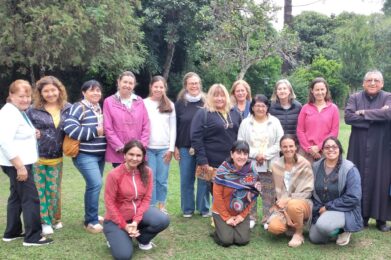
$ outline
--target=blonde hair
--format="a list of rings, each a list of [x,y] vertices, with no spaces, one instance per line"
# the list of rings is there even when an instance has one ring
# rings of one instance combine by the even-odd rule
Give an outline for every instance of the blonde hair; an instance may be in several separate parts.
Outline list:
[[[26,91],[28,95],[31,95],[32,91],[32,88],[29,82],[25,80],[20,80],[20,79],[18,80],[14,80],[16,81],[12,82],[9,88],[9,95],[12,94],[14,94],[22,90]],[[6,102],[11,102],[10,96],[8,96],[6,100]]]
[[[290,82],[286,79],[282,79],[278,81],[277,81],[274,88],[273,93],[270,100],[274,102],[279,101],[279,99],[277,95],[277,89],[279,85],[284,84],[289,88],[290,92],[288,99],[290,103],[295,99],[296,99],[296,95],[295,94],[292,86]]]
[[[251,94],[251,90],[250,86],[246,81],[242,80],[238,80],[234,82],[231,88],[230,94],[231,96],[231,102],[234,104],[236,104],[235,92],[236,88],[240,85],[244,86],[245,90],[246,88],[247,95],[246,100],[249,100],[249,102],[252,98]]]
[[[193,72],[188,72],[188,74],[187,72],[183,78],[182,87],[182,88],[178,94],[177,99],[177,100],[181,100],[186,101],[184,97],[186,92],[186,88],[188,79],[192,77],[195,77],[199,79],[200,88],[201,98],[202,101],[205,102],[205,94],[202,90],[202,82],[200,77],[197,73]]]
[[[232,107],[230,100],[229,94],[227,90],[224,85],[217,83],[219,84],[214,84],[210,87],[206,97],[206,101],[204,107],[210,112],[215,112],[217,111],[214,103],[214,98],[218,92],[222,91],[224,95],[226,100],[226,104],[223,111],[228,113]]]
[[[45,86],[51,84],[55,86],[59,90],[58,105],[59,103],[61,110],[67,102],[67,93],[65,87],[56,77],[52,76],[46,76],[42,78],[36,83],[36,86],[34,92],[34,106],[37,108],[43,107],[46,102],[43,97],[42,95],[42,91]]]

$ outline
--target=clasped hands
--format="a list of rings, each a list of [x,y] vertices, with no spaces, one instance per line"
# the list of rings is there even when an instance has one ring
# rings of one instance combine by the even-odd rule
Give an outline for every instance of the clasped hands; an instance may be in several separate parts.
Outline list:
[[[226,222],[226,224],[233,226],[236,226],[242,222],[243,222],[244,218],[240,215],[236,215],[238,216],[233,216],[229,218]]]
[[[139,230],[137,228],[137,224],[134,220],[132,223],[126,225],[125,228],[126,232],[128,233],[130,237],[138,237],[140,234]]]
[[[320,159],[321,157],[320,150],[317,145],[313,145],[315,146],[310,146],[308,150],[308,153],[315,159]]]

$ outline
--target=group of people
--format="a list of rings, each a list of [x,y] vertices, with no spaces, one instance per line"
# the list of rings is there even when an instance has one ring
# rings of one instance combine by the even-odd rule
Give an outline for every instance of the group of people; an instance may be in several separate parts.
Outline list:
[[[244,79],[234,82],[229,93],[223,84],[214,84],[204,94],[200,76],[191,71],[183,77],[183,87],[174,103],[166,96],[167,84],[163,77],[157,75],[151,79],[148,98],[143,99],[135,94],[136,78],[132,72],[125,71],[117,78],[117,92],[105,99],[101,109],[102,85],[96,80],[86,81],[81,88],[82,100],[72,105],[68,103],[65,87],[56,77],[46,76],[39,80],[33,90],[27,81],[17,80],[10,85],[8,103],[0,110],[0,120],[9,124],[0,126],[0,165],[10,179],[10,195],[7,208],[7,225],[3,240],[7,242],[24,237],[24,245],[43,245],[53,241],[46,236],[63,227],[61,219],[61,183],[63,158],[62,145],[65,137],[79,141],[79,153],[71,160],[86,182],[84,201],[84,227],[90,233],[104,232],[114,257],[119,259],[132,257],[132,237],[138,240],[140,249],[147,250],[152,247],[151,239],[170,225],[166,205],[169,167],[172,157],[179,161],[180,175],[181,207],[183,218],[191,218],[197,210],[202,217],[212,217],[215,228],[214,239],[220,246],[243,245],[249,242],[250,229],[260,221],[269,232],[275,234],[284,233],[293,236],[288,245],[295,248],[304,242],[303,230],[308,223],[310,240],[315,243],[325,243],[332,237],[337,237],[337,245],[349,244],[350,234],[368,225],[369,218],[376,218],[378,230],[385,231],[391,230],[385,222],[391,218],[391,202],[388,194],[391,181],[389,159],[389,130],[391,94],[382,90],[383,80],[380,71],[370,71],[365,75],[363,83],[364,90],[350,97],[345,110],[345,120],[352,128],[347,160],[342,157],[343,149],[338,139],[339,123],[339,108],[332,102],[329,87],[325,79],[316,77],[310,84],[308,103],[302,106],[297,100],[291,84],[285,79],[277,82],[270,101],[266,96],[258,94],[252,97],[250,85]],[[105,162],[111,163],[113,168],[107,176],[104,195],[106,211],[104,218],[99,215],[99,199]],[[211,170],[217,174],[212,181],[199,178],[195,189],[196,171],[206,172]],[[257,196],[262,198],[262,219],[258,217]],[[25,227],[23,232],[20,217],[22,211]],[[213,195],[213,206],[209,204]]]

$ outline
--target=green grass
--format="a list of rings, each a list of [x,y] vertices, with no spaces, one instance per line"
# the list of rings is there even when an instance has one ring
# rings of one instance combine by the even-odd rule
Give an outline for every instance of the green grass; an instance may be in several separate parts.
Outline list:
[[[242,247],[233,246],[229,248],[223,248],[216,245],[208,235],[212,230],[209,219],[204,219],[197,215],[190,219],[182,218],[180,210],[179,175],[178,164],[173,160],[169,180],[168,211],[170,212],[171,222],[169,228],[156,237],[154,241],[157,247],[150,251],[144,253],[136,248],[134,259],[259,259],[377,259],[391,259],[391,234],[378,232],[372,221],[369,229],[352,235],[351,242],[347,247],[340,247],[332,243],[325,245],[312,245],[307,238],[304,245],[299,248],[293,249],[286,246],[289,240],[286,236],[275,237],[268,234],[258,224],[252,232],[251,241],[249,245]],[[73,166],[70,160],[66,159],[64,169],[62,198],[63,196],[63,217],[64,229],[55,232],[52,238],[56,241],[52,245],[36,248],[24,248],[20,240],[7,243],[0,241],[0,259],[112,259],[103,234],[94,235],[85,232],[82,225],[83,207],[84,181],[79,173]],[[0,173],[0,232],[4,231],[6,218],[6,203],[9,192],[9,181],[5,174]],[[340,137],[346,149],[350,128],[342,123]],[[103,195],[101,196],[100,211],[102,216],[104,212]],[[111,167],[107,164],[105,176]]]

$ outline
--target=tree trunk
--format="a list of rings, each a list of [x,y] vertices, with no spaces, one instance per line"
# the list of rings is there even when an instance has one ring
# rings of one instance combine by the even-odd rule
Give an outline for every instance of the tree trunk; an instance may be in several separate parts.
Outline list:
[[[34,88],[35,86],[36,81],[34,71],[34,67],[31,63],[30,65],[30,78],[31,84]]]
[[[175,52],[175,43],[173,42],[169,43],[168,42],[167,49],[167,53],[163,69],[163,76],[166,80],[167,82],[170,71],[174,54]]]
[[[292,11],[292,0],[284,0],[284,26],[286,26],[291,27],[292,25],[293,20]]]

